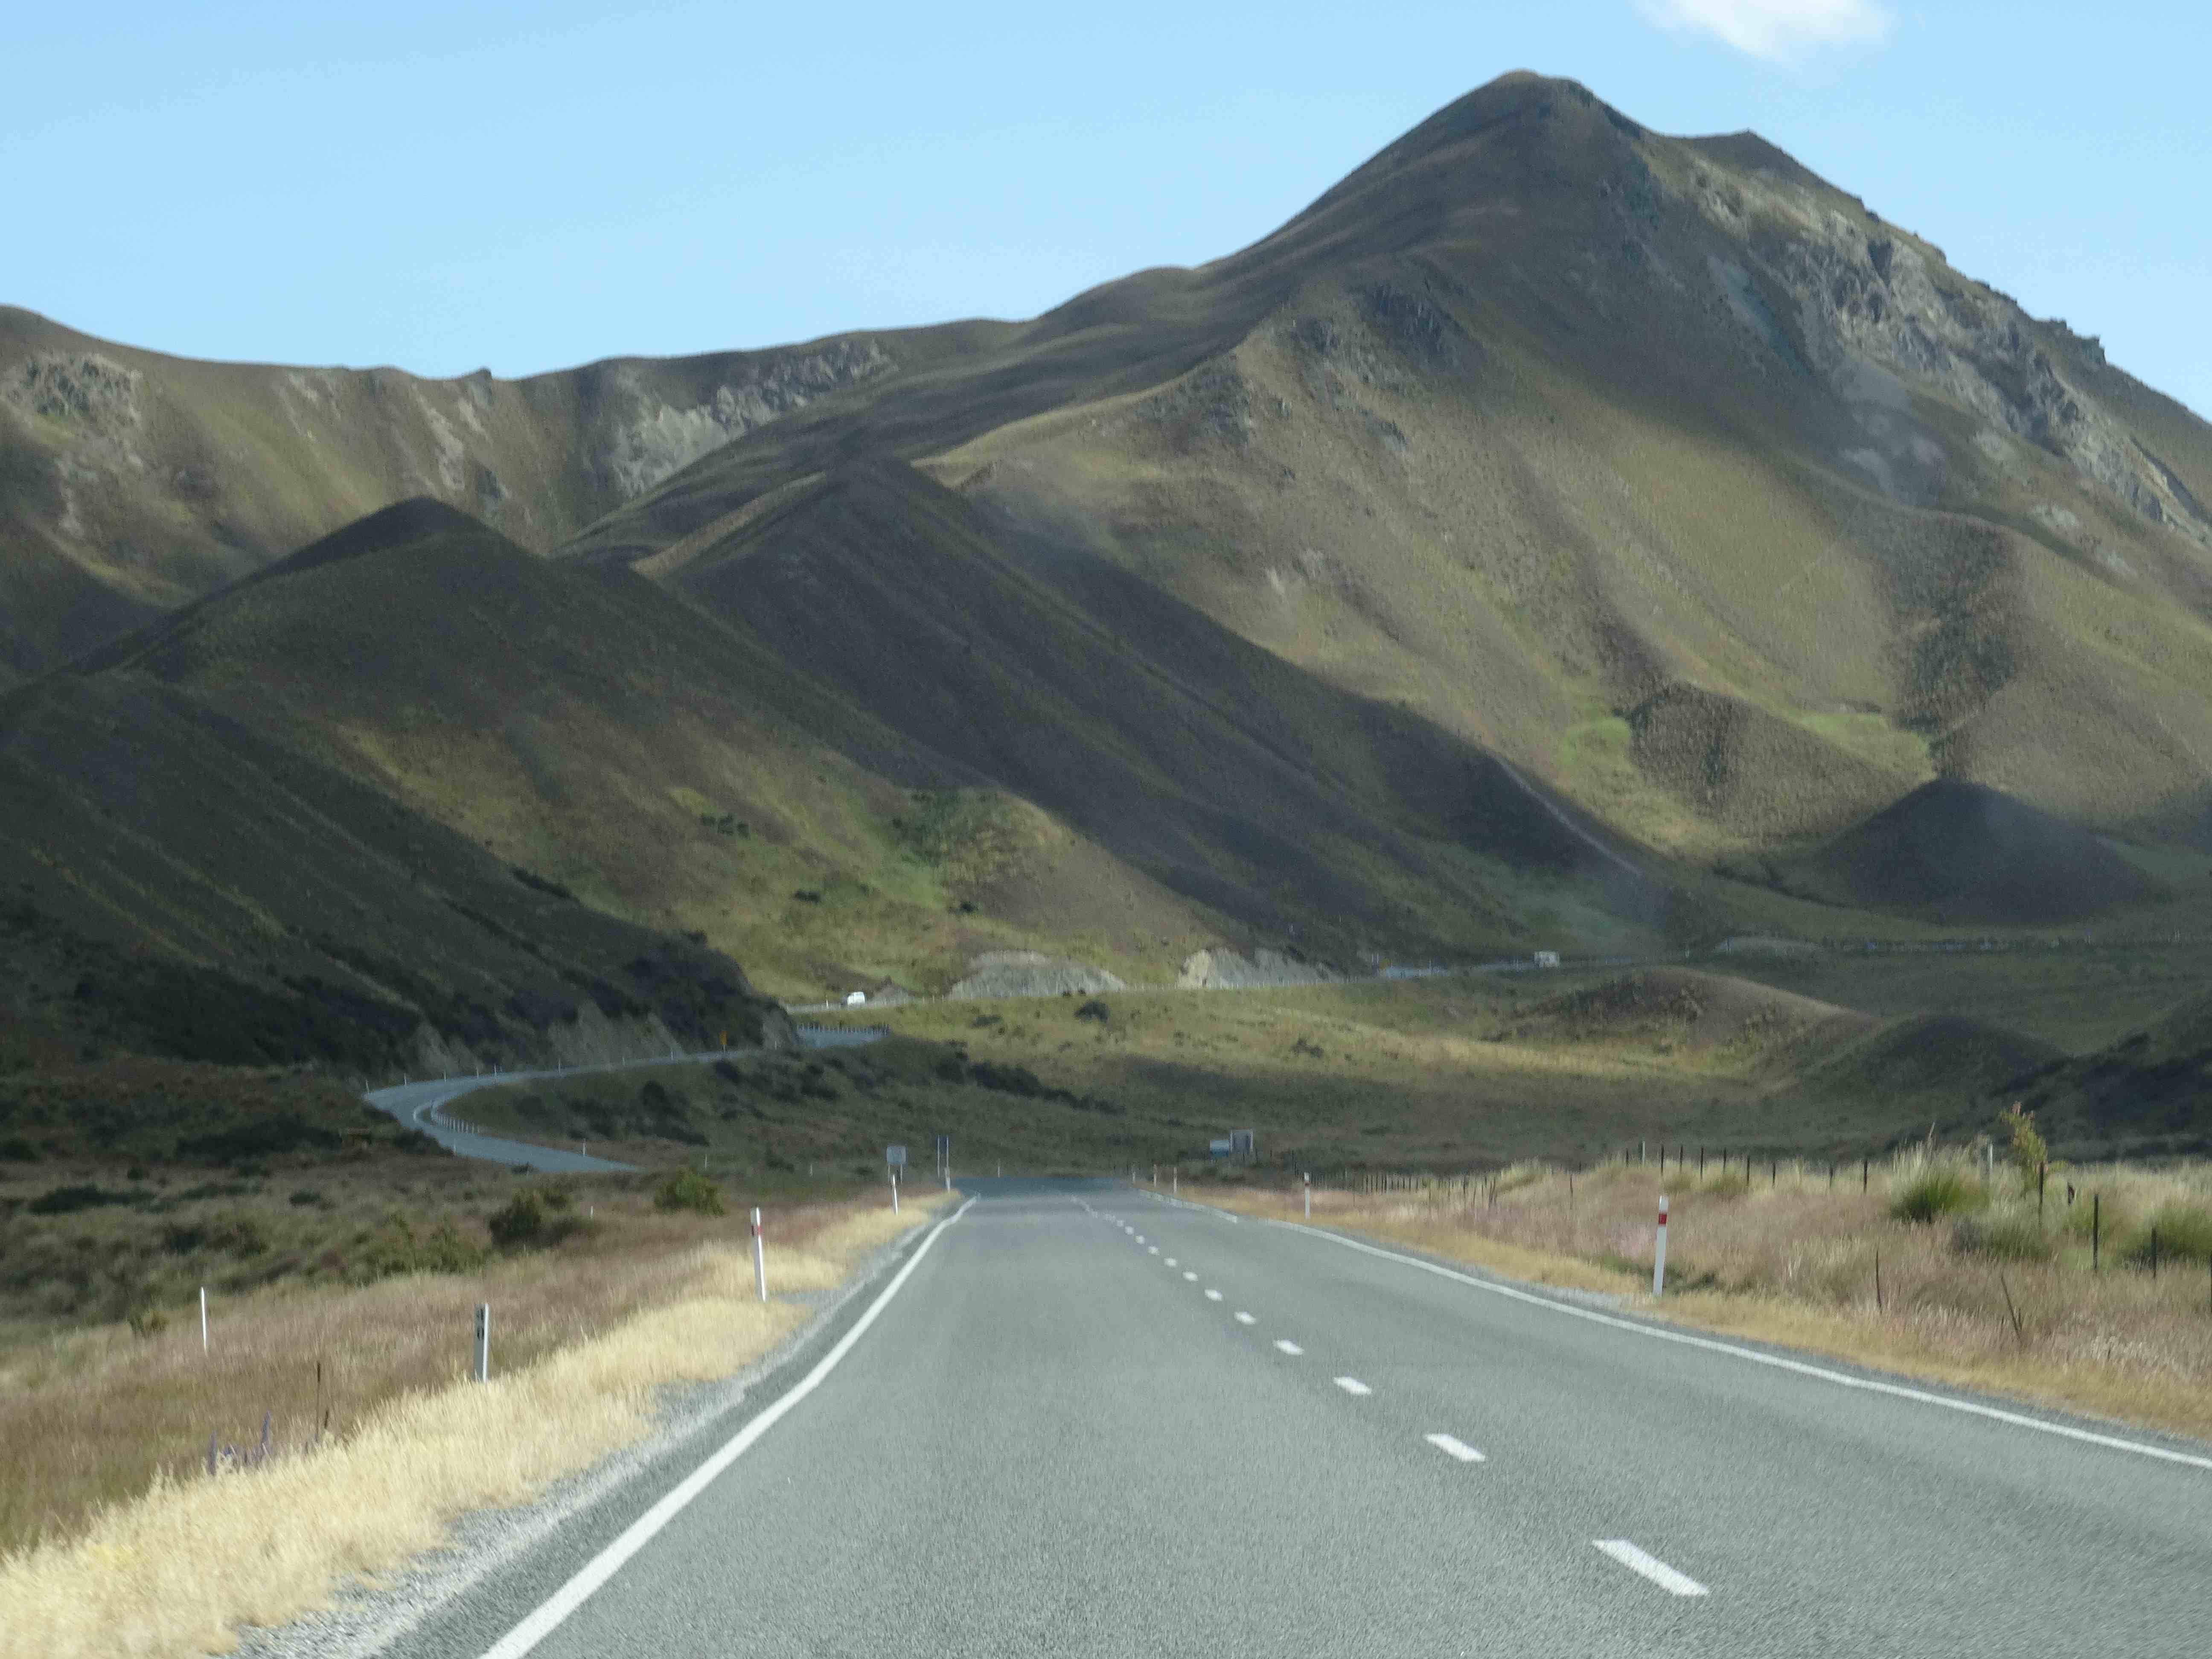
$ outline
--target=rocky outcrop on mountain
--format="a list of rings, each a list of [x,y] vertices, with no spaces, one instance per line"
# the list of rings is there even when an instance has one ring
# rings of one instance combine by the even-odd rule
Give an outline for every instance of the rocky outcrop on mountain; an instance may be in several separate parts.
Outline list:
[[[649,383],[649,364],[629,362],[609,366],[599,392],[602,410],[594,425],[587,465],[605,480],[617,501],[630,500],[714,448],[800,408],[830,391],[891,372],[897,361],[878,340],[860,337],[835,341],[824,349],[778,356],[722,380],[699,403],[680,407]]]
[[[1688,202],[1712,225],[1743,244],[1737,260],[1709,256],[1709,275],[1731,314],[1790,371],[1814,374],[1857,413],[1870,444],[1844,455],[1899,500],[1933,501],[1947,461],[1941,446],[1911,418],[1914,388],[1928,387],[1983,418],[1991,428],[2065,459],[2088,481],[2146,520],[2212,547],[2212,516],[2166,465],[2142,446],[2066,365],[2069,355],[2103,366],[2100,343],[2031,317],[2009,296],[1953,272],[1938,251],[1891,227],[1869,209],[1839,206],[1835,192],[1747,134],[1721,143],[1736,165],[1724,173],[1698,162],[1691,168]]]
[[[1113,974],[1084,963],[1033,951],[997,951],[982,953],[975,959],[970,973],[949,988],[948,997],[955,1000],[1085,994],[1127,989],[1126,982]]]
[[[1247,956],[1228,949],[1205,950],[1194,953],[1183,961],[1176,985],[1180,989],[1221,989],[1323,984],[1342,980],[1346,975],[1333,967],[1292,954],[1261,948]]]

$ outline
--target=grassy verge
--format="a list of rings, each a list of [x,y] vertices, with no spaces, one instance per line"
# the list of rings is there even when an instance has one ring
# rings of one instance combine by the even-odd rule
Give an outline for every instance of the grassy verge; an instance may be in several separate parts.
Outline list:
[[[1543,1285],[1619,1293],[1634,1305],[1686,1324],[1957,1385],[2209,1439],[2212,1426],[2212,1165],[2163,1170],[2102,1164],[2054,1172],[2039,1219],[2034,1182],[1997,1165],[1992,1180],[1966,1154],[1919,1152],[1874,1165],[1862,1194],[1856,1165],[1828,1185],[1827,1165],[1759,1165],[1747,1185],[1739,1166],[1727,1174],[1618,1165],[1573,1174],[1533,1163],[1504,1170],[1495,1184],[1383,1177],[1364,1191],[1316,1188],[1313,1220]],[[1302,1197],[1280,1187],[1185,1181],[1184,1194],[1244,1212],[1297,1219]],[[1650,1297],[1656,1207],[1663,1190],[1670,1205],[1668,1294]],[[2152,1226],[2160,1229],[2160,1272],[2149,1272]]]
[[[740,1207],[719,1217],[656,1205],[653,1182],[635,1180],[579,1190],[561,1216],[585,1209],[588,1224],[550,1248],[518,1239],[464,1272],[414,1272],[349,1288],[278,1284],[219,1304],[204,1355],[196,1320],[146,1334],[107,1324],[21,1339],[0,1358],[0,1489],[9,1494],[9,1552],[0,1565],[0,1655],[186,1654],[222,1648],[241,1626],[277,1621],[321,1604],[349,1577],[386,1569],[435,1544],[459,1513],[520,1500],[650,1431],[659,1386],[726,1376],[758,1358],[808,1317],[803,1304],[756,1302]],[[872,1195],[778,1208],[769,1217],[771,1291],[780,1296],[835,1286],[881,1245],[950,1199],[921,1194],[896,1218]],[[493,1382],[464,1381],[477,1303],[493,1306]],[[210,1435],[241,1449],[206,1473]],[[538,1230],[561,1235],[540,1201]],[[264,1420],[273,1455],[257,1459]]]

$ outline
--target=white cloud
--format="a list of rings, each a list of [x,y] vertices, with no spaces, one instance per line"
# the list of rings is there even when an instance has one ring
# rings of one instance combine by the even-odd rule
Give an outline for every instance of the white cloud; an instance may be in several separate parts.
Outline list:
[[[1886,38],[1893,21],[1886,9],[1874,0],[1638,0],[1638,9],[1655,22],[1673,28],[1707,32],[1743,52],[1769,59],[1784,59],[1815,47],[1878,42]]]

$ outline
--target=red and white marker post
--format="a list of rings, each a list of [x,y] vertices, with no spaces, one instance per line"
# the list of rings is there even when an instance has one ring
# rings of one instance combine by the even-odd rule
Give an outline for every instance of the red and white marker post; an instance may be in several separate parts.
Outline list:
[[[1667,1245],[1668,1206],[1667,1196],[1661,1194],[1659,1203],[1653,1281],[1653,1294],[1656,1297],[1663,1293]]]
[[[765,1273],[764,1246],[761,1209],[755,1207],[750,1212],[757,1295],[759,1300],[764,1303],[769,1299]]]
[[[1304,1175],[1304,1218],[1310,1220],[1311,1212],[1311,1196],[1310,1173],[1306,1171]]]

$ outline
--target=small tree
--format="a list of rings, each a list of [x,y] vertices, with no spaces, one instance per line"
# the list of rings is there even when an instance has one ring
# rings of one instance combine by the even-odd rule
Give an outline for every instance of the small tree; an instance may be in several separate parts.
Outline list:
[[[1998,1125],[2007,1136],[2007,1156],[2025,1179],[2033,1179],[2048,1163],[2048,1146],[2035,1125],[2033,1114],[2024,1109],[2022,1103],[2017,1101],[1998,1116]]]

